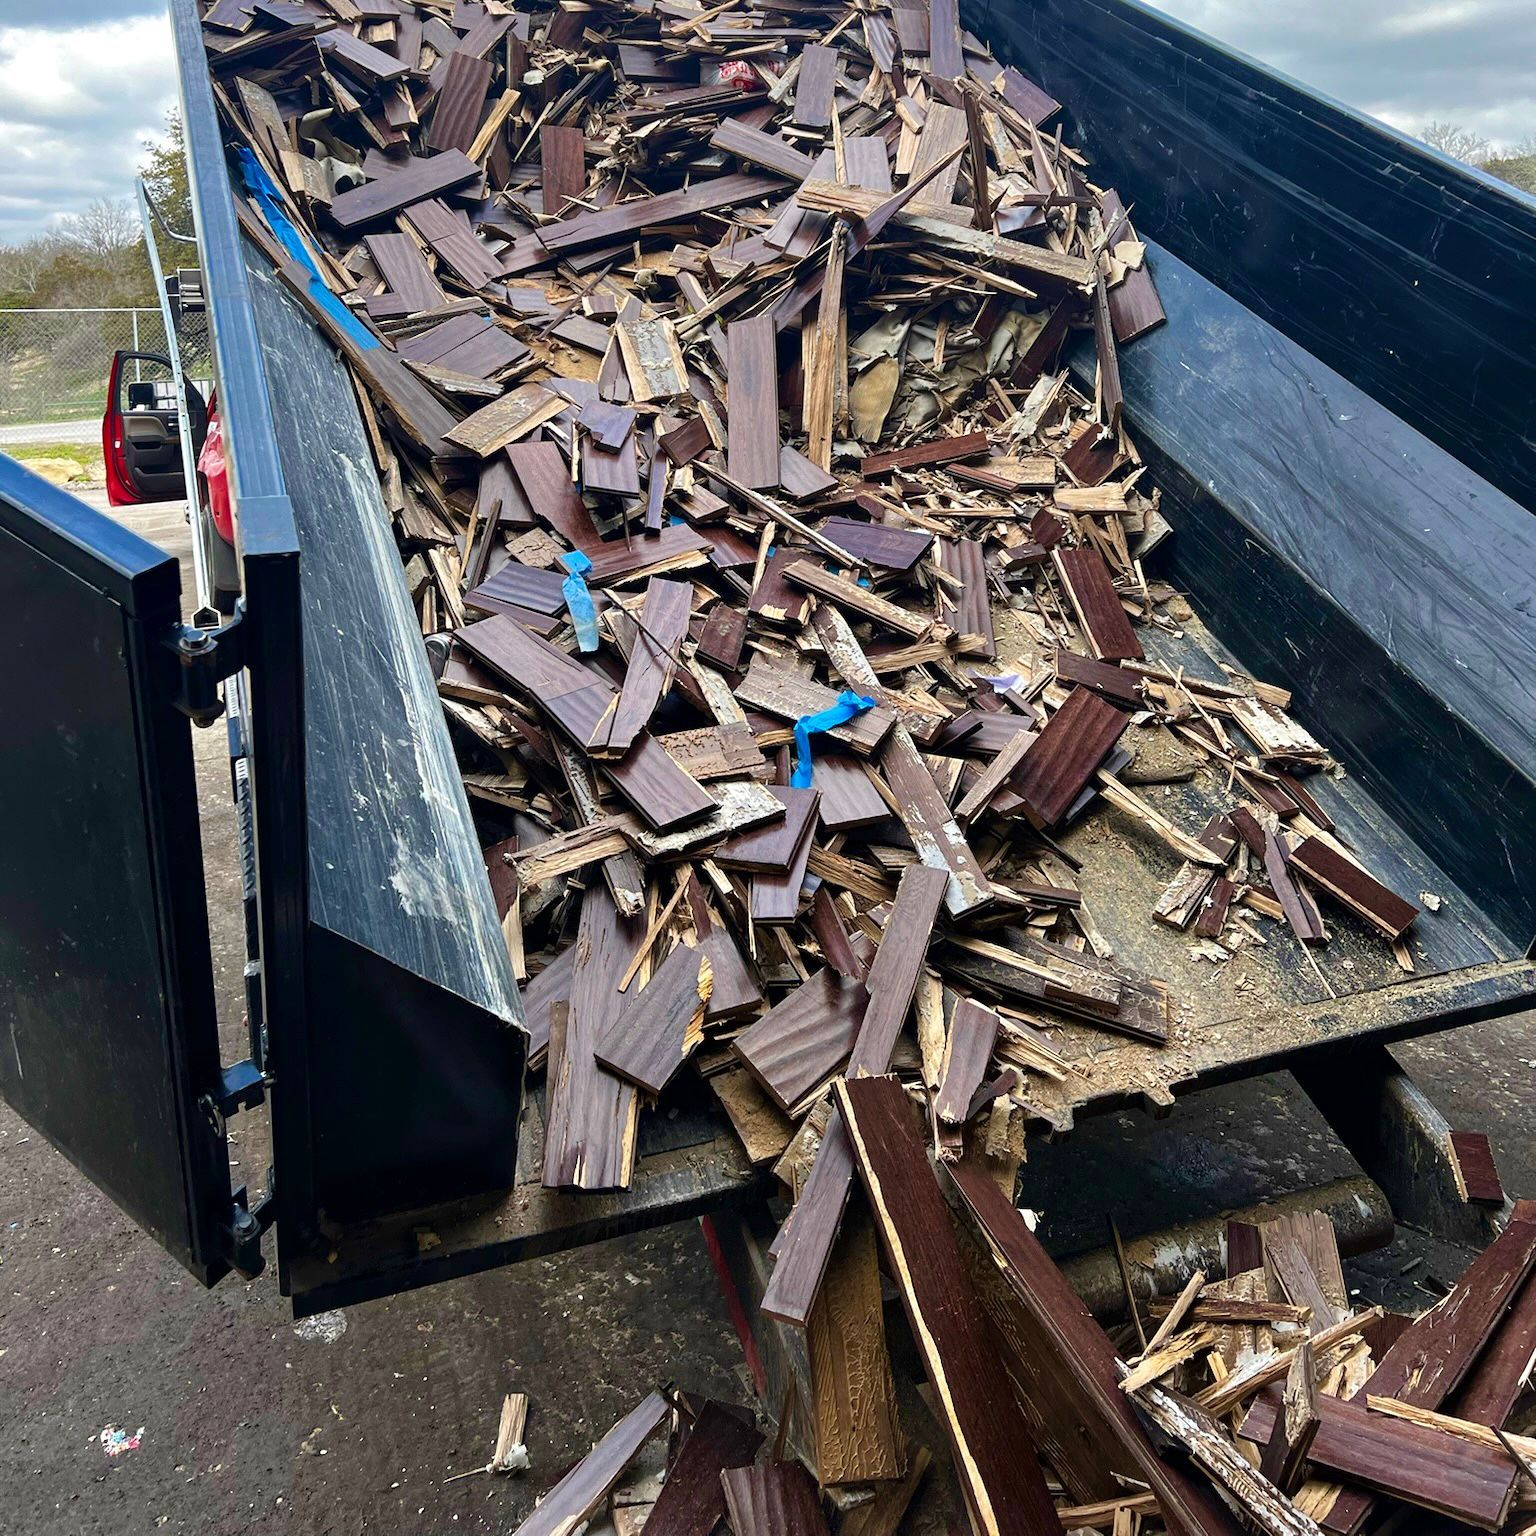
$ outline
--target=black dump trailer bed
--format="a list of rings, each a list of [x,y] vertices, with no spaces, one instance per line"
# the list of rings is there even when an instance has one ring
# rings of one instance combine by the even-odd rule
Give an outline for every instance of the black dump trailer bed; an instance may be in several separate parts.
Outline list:
[[[244,602],[224,630],[184,626],[175,560],[0,458],[0,622],[6,638],[0,794],[7,852],[0,884],[0,1089],[12,1105],[205,1283],[261,1267],[261,1232],[275,1224],[280,1283],[301,1315],[707,1210],[764,1192],[734,1137],[702,1102],[648,1120],[632,1189],[590,1196],[541,1188],[539,1094],[527,1094],[517,992],[347,369],[239,228],[193,0],[172,0],[191,174],[239,530]],[[962,6],[963,22],[1066,106],[1066,131],[1134,210],[1169,321],[1122,354],[1126,413],[1175,531],[1153,558],[1202,615],[1153,659],[1226,661],[1294,688],[1297,718],[1322,722],[1349,775],[1325,788],[1330,812],[1385,881],[1441,898],[1420,973],[1405,978],[1376,947],[1340,943],[1317,957],[1335,995],[1319,1003],[1314,973],[1284,945],[1268,950],[1265,1006],[1235,1021],[1203,1015],[1186,945],[1141,920],[1164,877],[1116,865],[1124,906],[1095,913],[1126,959],[1196,1000],[1189,1024],[1164,1048],[1063,1030],[1078,1077],[1041,1093],[1040,1119],[1063,1132],[1075,1115],[1133,1102],[1159,1107],[1202,1085],[1289,1065],[1395,1200],[1425,1181],[1373,1107],[1405,1095],[1386,1042],[1531,1007],[1536,772],[1536,466],[1528,436],[1536,383],[1536,204],[1127,0],[1024,0]],[[247,831],[250,1060],[219,1061],[191,751],[192,721],[211,718],[221,686],[229,705],[232,779]],[[272,1187],[230,1194],[226,1119],[266,1098],[273,1117]]]

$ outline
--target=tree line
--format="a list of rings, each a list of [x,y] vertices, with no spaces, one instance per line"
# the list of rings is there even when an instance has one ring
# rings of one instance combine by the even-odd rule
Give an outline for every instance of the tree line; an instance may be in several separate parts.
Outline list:
[[[100,198],[81,212],[62,218],[54,229],[12,244],[0,244],[0,311],[30,308],[107,308],[157,304],[136,201],[125,198]],[[192,222],[179,113],[169,112],[164,138],[147,145],[137,170],[169,226],[178,232],[191,233]],[[169,239],[157,230],[156,243],[165,271],[197,264],[192,247]]]

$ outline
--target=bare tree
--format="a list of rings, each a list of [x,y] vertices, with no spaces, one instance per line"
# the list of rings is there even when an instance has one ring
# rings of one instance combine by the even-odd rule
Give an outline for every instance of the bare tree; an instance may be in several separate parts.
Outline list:
[[[1432,121],[1420,129],[1417,136],[1425,143],[1453,158],[1474,166],[1481,165],[1492,154],[1492,145],[1487,138],[1461,125]]]
[[[49,278],[59,254],[62,242],[57,235],[39,235],[13,246],[0,246],[0,304],[23,306],[30,300],[34,300]]]
[[[142,236],[137,218],[125,199],[99,198],[80,213],[70,215],[61,221],[59,228],[62,238],[92,257],[109,260],[123,256],[141,243]]]

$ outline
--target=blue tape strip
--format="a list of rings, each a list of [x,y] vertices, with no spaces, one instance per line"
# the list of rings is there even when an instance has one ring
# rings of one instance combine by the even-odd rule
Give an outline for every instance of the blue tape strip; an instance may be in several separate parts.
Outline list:
[[[876,706],[875,698],[860,695],[850,690],[843,690],[834,705],[818,713],[801,717],[793,726],[796,749],[796,760],[790,781],[792,787],[804,789],[812,788],[813,776],[810,737],[839,727]]]
[[[579,550],[560,556],[569,573],[562,584],[562,591],[577,638],[579,650],[583,653],[597,652],[600,643],[594,602],[585,580],[585,574],[592,569],[591,559]]]
[[[255,197],[273,233],[288,254],[310,272],[310,293],[315,302],[360,348],[375,348],[381,345],[379,339],[334,293],[324,279],[292,222],[282,208],[279,191],[249,148],[241,147],[238,153],[245,186]]]

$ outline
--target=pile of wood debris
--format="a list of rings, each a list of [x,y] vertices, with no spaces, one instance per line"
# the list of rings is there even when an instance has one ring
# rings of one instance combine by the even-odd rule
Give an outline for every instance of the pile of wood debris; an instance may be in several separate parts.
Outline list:
[[[352,365],[415,604],[465,772],[532,1039],[531,1065],[547,1072],[543,1182],[588,1191],[629,1186],[640,1114],[698,1073],[714,1088],[756,1163],[775,1163],[794,1197],[763,1307],[815,1336],[829,1301],[876,1275],[875,1227],[917,1327],[977,1530],[1054,1529],[1055,1509],[1027,1443],[1054,1455],[1050,1425],[1009,1423],[1002,1364],[945,1296],[969,1294],[960,1256],[923,1234],[945,1207],[906,1099],[924,1105],[927,1141],[1038,1328],[1066,1327],[1043,1294],[1058,1284],[1011,1205],[1034,1079],[1069,1071],[1049,1033],[1064,1020],[1157,1045],[1182,1006],[1161,982],[1115,963],[1062,833],[1106,805],[1179,865],[1150,914],[1217,962],[1257,943],[1325,944],[1328,906],[1378,931],[1408,969],[1415,908],[1366,871],[1305,784],[1327,753],[1286,711],[1288,693],[1233,672],[1198,678],[1148,652],[1193,619],[1177,593],[1144,575],[1141,557],[1169,532],[1124,423],[1117,353],[1164,317],[1123,203],[1050,125],[1059,104],[959,27],[953,0],[923,6],[780,0],[575,0],[527,9],[473,0],[212,0],[204,19],[210,66],[245,190],[241,223]],[[1077,1523],[1141,1519],[1155,1498],[1170,1529],[1231,1529],[1225,1510],[1151,1454],[1095,1328],[1080,1396],[1094,1433],[1055,1470],[1072,1498],[1109,1498],[1111,1471],[1150,1487]],[[1227,1361],[1234,1332],[1309,1326],[1322,1388],[1358,1368],[1370,1329],[1289,1290],[1285,1306],[1230,1288],[1192,1292],[1148,1358]],[[1203,1415],[1148,1377],[1137,1401],[1186,1445],[1253,1391],[1209,1386]],[[1182,826],[1132,787],[1200,774],[1226,801],[1204,826]],[[776,1512],[800,1495],[744,1478],[728,1497],[736,1531],[815,1529]],[[1254,1517],[1272,1492],[1217,1434],[1203,1465]],[[901,1484],[908,1468],[894,1441],[877,1474],[821,1480]],[[1062,360],[1074,330],[1092,335],[1081,390]],[[1273,1444],[1261,1399],[1239,1432]],[[672,1410],[657,1400],[624,1433],[649,1432]],[[1385,1436],[1444,1433],[1371,1414]]]
[[[1439,1528],[1527,1529],[1536,1501],[1536,1441],[1501,1429],[1523,1395],[1536,1338],[1536,1203],[1519,1202],[1506,1229],[1437,1305],[1416,1320],[1375,1307],[1351,1313],[1331,1223],[1316,1213],[1226,1229],[1227,1279],[1193,1275],[1180,1295],[1154,1307],[1162,1319],[1128,1365],[1061,1276],[995,1181],[968,1160],[937,1175],[926,1156],[920,1123],[899,1085],[886,1077],[842,1083],[839,1104],[852,1129],[861,1184],[931,1385],[926,1401],[947,1434],[953,1478],[976,1533],[1139,1532],[1159,1529],[1194,1536],[1255,1530],[1274,1536],[1352,1536],[1394,1510],[1422,1522],[1427,1510],[1457,1523]],[[711,1532],[723,1517],[737,1536],[825,1536],[830,1529],[812,1474],[785,1453],[783,1427],[769,1454],[742,1410],[678,1397],[675,1414],[653,1393],[550,1490],[516,1536],[565,1534],[602,1510],[647,1438],[671,1417],[673,1432],[661,1493],[644,1502],[629,1488],[612,1509],[615,1530],[661,1536]],[[841,1534],[892,1536],[905,1529],[934,1457],[925,1444],[904,1445],[886,1372],[862,1371],[857,1397],[816,1401],[819,1472],[851,1448],[890,1460],[884,1479],[842,1489]],[[867,1363],[868,1325],[831,1342],[851,1368]],[[944,1529],[941,1502],[923,1509],[923,1529]],[[859,1317],[857,1300],[838,1317]]]

